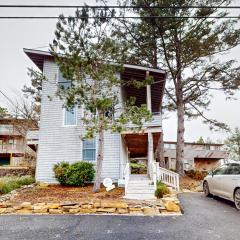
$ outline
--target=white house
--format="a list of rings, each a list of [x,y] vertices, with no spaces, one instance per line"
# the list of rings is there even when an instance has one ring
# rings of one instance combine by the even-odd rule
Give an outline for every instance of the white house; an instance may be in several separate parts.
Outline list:
[[[152,121],[145,124],[142,132],[127,131],[120,134],[116,133],[105,132],[105,139],[104,154],[102,178],[109,177],[116,182],[120,179],[125,180],[126,197],[133,198],[140,195],[144,198],[153,198],[157,179],[161,177],[160,169],[154,158],[154,154],[157,148],[160,137],[162,133],[162,124],[161,107],[164,90],[166,73],[162,70],[133,65],[125,64],[124,71],[118,75],[123,80],[129,80],[133,78],[137,80],[144,80],[148,74],[153,77],[154,83],[143,88],[139,89],[129,86],[124,86],[119,89],[119,93],[120,103],[125,101],[133,95],[136,99],[136,105],[147,104],[148,110],[152,111],[153,117]],[[43,82],[42,91],[41,114],[38,151],[36,173],[36,180],[40,182],[52,183],[56,183],[53,171],[53,165],[62,161],[74,162],[79,161],[89,161],[94,163],[96,159],[96,150],[97,148],[95,140],[81,140],[85,132],[85,128],[80,120],[83,113],[82,108],[75,108],[74,111],[68,111],[63,108],[63,103],[56,95],[57,89],[59,84],[69,84],[62,76],[57,65],[49,52],[28,49],[24,49],[25,54],[29,57],[44,74],[48,80]],[[148,174],[143,176],[132,176],[130,171],[129,162],[129,158],[147,158]],[[174,187],[178,188],[177,175],[173,175],[172,179],[167,181]]]

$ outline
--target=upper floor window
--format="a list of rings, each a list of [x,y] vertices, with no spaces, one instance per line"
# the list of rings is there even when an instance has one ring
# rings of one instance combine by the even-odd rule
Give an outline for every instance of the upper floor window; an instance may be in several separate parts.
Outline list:
[[[72,81],[64,78],[63,75],[59,69],[58,71],[58,84],[61,89],[67,89],[71,87],[72,85]]]
[[[86,161],[95,161],[96,159],[96,149],[95,138],[93,139],[84,139],[83,142],[83,160]]]
[[[68,109],[64,108],[64,125],[67,126],[73,126],[77,124],[76,113],[76,107],[75,107],[71,109]]]

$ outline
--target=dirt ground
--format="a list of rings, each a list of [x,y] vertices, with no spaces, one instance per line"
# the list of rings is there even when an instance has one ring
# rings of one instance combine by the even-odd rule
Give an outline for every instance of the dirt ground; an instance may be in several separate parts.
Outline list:
[[[183,189],[187,189],[191,190],[199,186],[200,184],[201,186],[201,181],[195,180],[187,176],[183,176],[185,177],[181,177],[180,180],[180,188]]]
[[[104,187],[101,187],[100,192],[96,193],[92,193],[93,185],[88,185],[84,187],[75,187],[56,185],[51,185],[49,186],[43,186],[45,187],[37,186],[30,189],[26,189],[22,190],[20,194],[19,194],[10,201],[14,203],[29,202],[33,203],[42,202],[59,202],[59,200],[62,202],[68,202],[66,201],[77,202],[86,201],[90,200],[93,201],[103,199],[109,200],[118,198],[121,199],[124,194],[124,188],[116,188],[110,191],[111,192],[106,192]]]

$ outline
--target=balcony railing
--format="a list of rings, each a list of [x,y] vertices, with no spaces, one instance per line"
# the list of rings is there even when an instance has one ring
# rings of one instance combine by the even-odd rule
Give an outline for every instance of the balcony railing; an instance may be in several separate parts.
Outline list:
[[[144,127],[161,127],[162,125],[162,117],[161,113],[157,112],[153,113],[152,114],[152,120],[144,123],[143,126]],[[127,128],[131,128],[138,127],[135,124],[129,123],[127,124],[126,125]]]
[[[19,153],[23,152],[23,146],[18,144],[1,144],[0,147],[0,153]]]

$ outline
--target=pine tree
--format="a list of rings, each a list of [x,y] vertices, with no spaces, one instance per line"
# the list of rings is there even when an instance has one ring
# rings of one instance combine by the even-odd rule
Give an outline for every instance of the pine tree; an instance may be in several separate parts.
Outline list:
[[[228,96],[232,96],[235,90],[240,88],[240,68],[234,60],[226,61],[221,56],[238,45],[240,41],[240,31],[237,25],[238,19],[222,19],[230,14],[230,13],[212,6],[227,6],[231,4],[232,0],[154,0],[150,1],[144,0],[134,0],[130,1],[125,1],[123,5],[130,5],[136,7],[131,11],[137,16],[143,17],[140,19],[121,19],[115,25],[115,31],[113,35],[118,39],[121,39],[124,47],[129,49],[127,56],[129,62],[137,64],[145,64],[146,66],[163,68],[168,70],[168,78],[166,88],[167,103],[165,109],[177,112],[177,148],[176,152],[177,172],[183,175],[185,118],[191,119],[201,116],[204,122],[210,124],[210,129],[221,128],[228,130],[228,126],[214,119],[210,119],[204,115],[204,110],[207,110],[211,100],[210,90],[220,90],[225,92]],[[129,15],[129,10],[123,9],[122,16]],[[222,17],[221,19],[208,18],[213,16]],[[165,17],[163,18],[155,18],[151,16]],[[194,6],[197,8],[189,8],[189,6]],[[153,6],[163,8],[152,8]]]
[[[71,87],[67,89],[60,88],[57,94],[63,101],[66,108],[71,109],[75,106],[84,108],[84,115],[82,119],[86,132],[85,138],[90,138],[97,137],[98,144],[95,182],[93,191],[97,193],[100,189],[102,166],[104,155],[104,134],[106,131],[115,132],[120,132],[124,129],[124,125],[129,121],[141,127],[144,121],[150,120],[151,116],[145,105],[138,107],[134,105],[134,101],[130,100],[128,104],[123,106],[119,101],[119,89],[123,84],[117,75],[124,69],[121,60],[123,54],[120,50],[120,42],[112,40],[109,36],[110,29],[112,25],[110,17],[113,15],[113,11],[109,13],[108,9],[99,10],[89,9],[87,6],[80,10],[77,10],[74,17],[68,17],[60,16],[56,26],[55,38],[50,46],[51,52],[63,75],[67,79],[71,82]],[[96,16],[95,20],[89,17]]]

